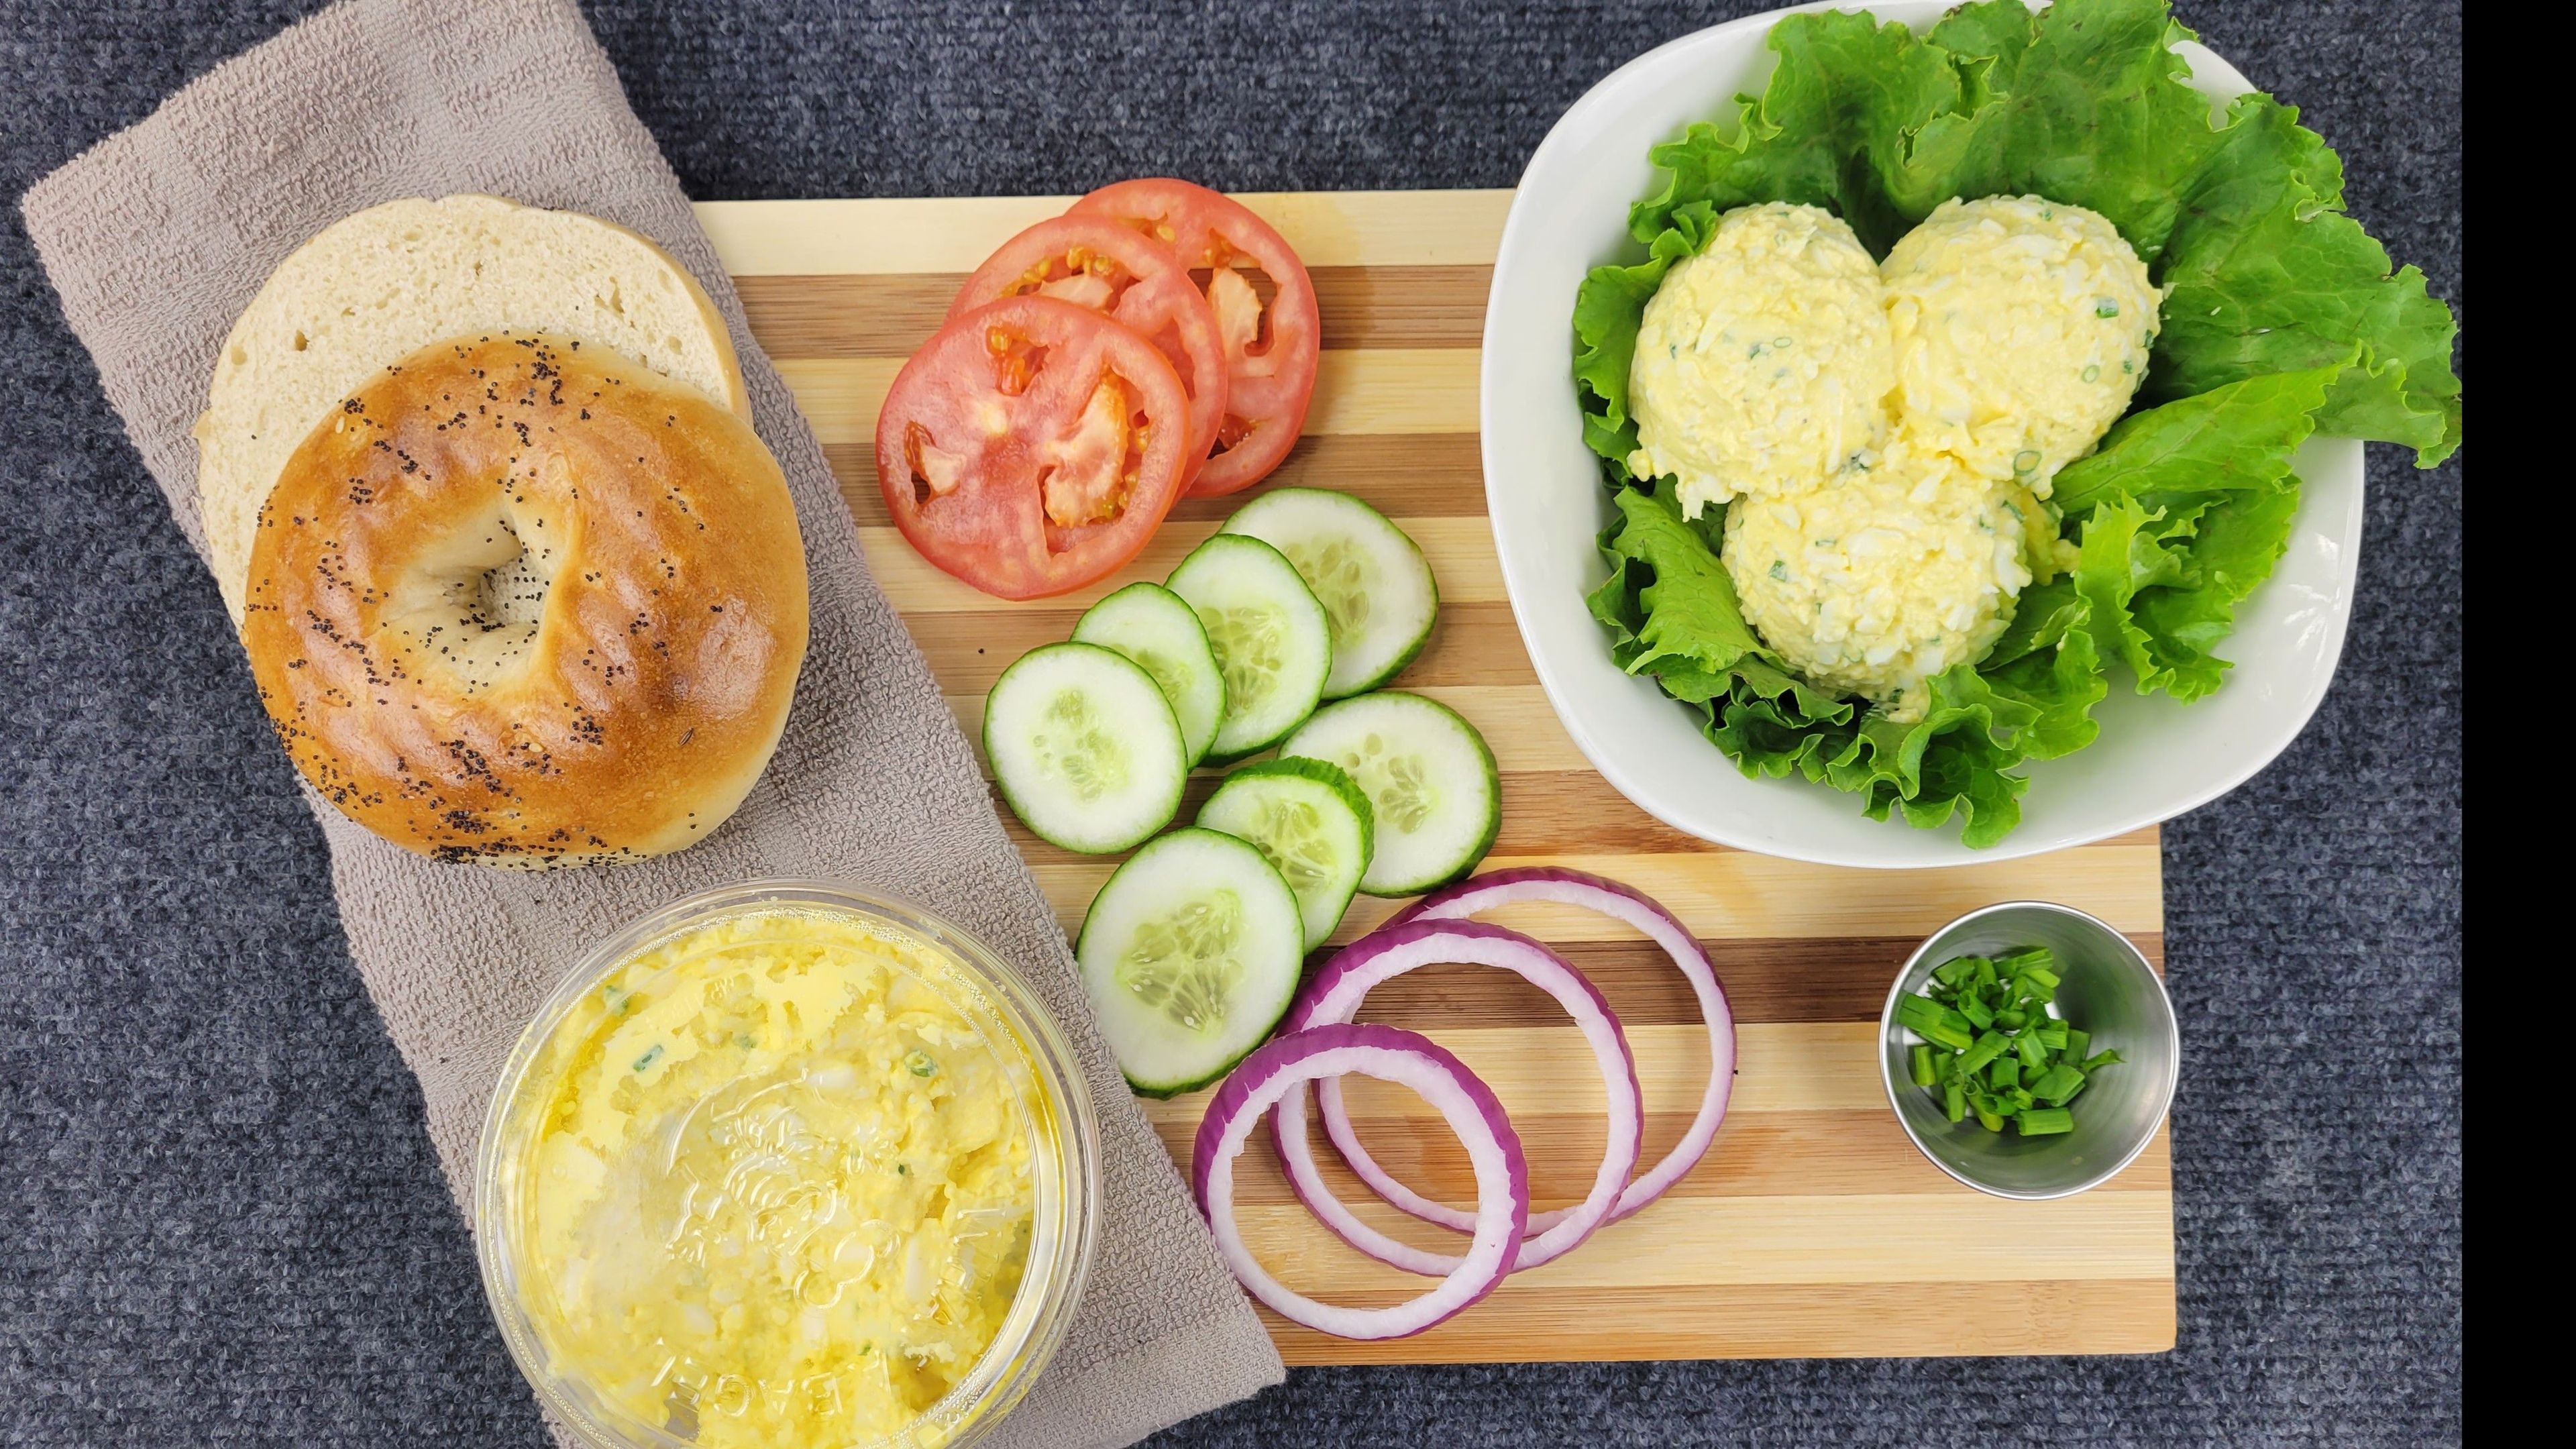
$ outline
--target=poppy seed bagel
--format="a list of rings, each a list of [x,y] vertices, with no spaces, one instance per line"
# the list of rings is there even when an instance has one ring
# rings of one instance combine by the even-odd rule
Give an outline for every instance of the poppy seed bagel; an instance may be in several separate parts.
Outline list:
[[[507,866],[546,866],[659,855],[705,837],[743,800],[781,736],[808,636],[807,579],[795,515],[780,468],[746,422],[702,391],[575,340],[499,335],[437,342],[401,360],[346,398],[293,452],[257,520],[241,635],[270,721],[305,780],[351,819],[405,848],[439,858]]]

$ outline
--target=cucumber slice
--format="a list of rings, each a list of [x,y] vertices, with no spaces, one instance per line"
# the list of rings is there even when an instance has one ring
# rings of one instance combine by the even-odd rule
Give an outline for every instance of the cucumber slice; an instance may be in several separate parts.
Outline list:
[[[1341,767],[1316,759],[1285,758],[1242,767],[1229,775],[1200,809],[1196,823],[1251,842],[1278,869],[1299,902],[1307,951],[1320,946],[1340,922],[1372,855],[1373,811],[1365,794]]]
[[[1141,581],[1109,594],[1083,614],[1072,633],[1072,641],[1110,648],[1143,668],[1160,686],[1179,721],[1189,763],[1195,765],[1208,753],[1224,711],[1225,685],[1203,625],[1187,603],[1164,586]]]
[[[1252,535],[1274,545],[1289,559],[1328,613],[1334,661],[1322,694],[1327,701],[1355,695],[1383,685],[1420,653],[1430,634],[1438,611],[1438,586],[1418,546],[1379,511],[1349,494],[1313,488],[1278,488],[1243,506],[1222,527],[1222,532]]]
[[[1177,720],[1161,689],[1146,671],[1115,651],[1078,642],[1033,649],[1004,671],[987,697],[982,737],[1005,802],[1038,837],[1069,850],[1095,854],[1125,850],[1148,838],[1177,815],[1189,763]]]
[[[1169,577],[1168,587],[1188,603],[1201,619],[1224,679],[1225,709],[1208,757],[1222,762],[1248,755],[1277,743],[1314,711],[1331,668],[1330,628],[1324,611],[1295,568],[1274,546],[1247,535],[1218,532],[1187,556]]]
[[[1374,853],[1358,887],[1371,895],[1398,896],[1426,891],[1466,876],[1491,847],[1499,829],[1499,780],[1495,759],[1477,731],[1453,710],[1422,696],[1386,690],[1337,703],[1320,711],[1282,745],[1281,755],[1323,760],[1341,766],[1370,798],[1374,820]]]
[[[1298,901],[1277,871],[1252,844],[1213,830],[1190,826],[1155,839],[1120,866],[1093,900],[1075,947],[1083,983],[1127,1081],[1140,1094],[1166,1098],[1213,1082],[1267,1038],[1293,1001],[1305,955]]]

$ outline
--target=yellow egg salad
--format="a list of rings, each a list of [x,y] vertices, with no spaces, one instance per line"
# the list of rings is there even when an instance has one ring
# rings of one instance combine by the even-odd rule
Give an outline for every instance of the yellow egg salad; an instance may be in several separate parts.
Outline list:
[[[2041,517],[2038,503],[2024,491],[1983,487],[1963,478],[1957,460],[1900,442],[1834,485],[1787,497],[1741,500],[1728,510],[1720,557],[1736,584],[1743,616],[1795,672],[1817,685],[1881,701],[1893,712],[1920,706],[1904,692],[1953,664],[1983,658],[2008,622],[2001,605],[2032,581],[2029,520]]]
[[[2092,450],[2127,408],[2144,374],[2159,324],[2160,295],[2135,252],[2099,214],[2032,196],[1946,201],[1894,245],[1883,267],[1898,386],[1891,402],[1900,430],[1921,446],[1951,455],[1982,478],[2023,484],[2045,499],[2058,469]]]
[[[710,1449],[844,1449],[903,1432],[965,1376],[1001,1332],[1027,1265],[1036,1193],[1025,1049],[956,1006],[957,965],[930,942],[853,917],[781,907],[718,918],[648,946],[609,971],[562,1019],[535,1057],[521,1091],[536,1099],[518,1161],[524,1300],[534,1333],[558,1377],[587,1385],[615,1413]]]
[[[1928,680],[1951,666],[1981,660],[2008,624],[2021,589],[2070,563],[2047,499],[2059,469],[2092,451],[2133,400],[2158,331],[2161,296],[2135,252],[2099,214],[2030,196],[1945,201],[1875,265],[1842,221],[1818,208],[1769,202],[1726,212],[1703,253],[1673,265],[1644,309],[1629,384],[1640,444],[1629,464],[1638,477],[1670,476],[1684,517],[1728,504],[1721,554],[1748,622],[1787,665],[1815,684],[1868,699],[1894,722],[1919,720],[1929,706]]]
[[[1640,444],[1630,463],[1638,477],[1673,476],[1686,518],[1740,496],[1773,496],[1813,488],[1880,441],[1894,358],[1877,265],[1843,221],[1818,207],[1776,203],[1736,209],[1721,218],[1704,252],[1674,264],[1644,309],[1631,370],[1631,391]]]

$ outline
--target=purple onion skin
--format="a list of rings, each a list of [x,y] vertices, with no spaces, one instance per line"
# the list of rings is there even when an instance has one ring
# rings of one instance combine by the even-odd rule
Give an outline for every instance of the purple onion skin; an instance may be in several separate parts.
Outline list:
[[[1420,1034],[1383,1024],[1333,1024],[1282,1033],[1246,1057],[1219,1087],[1202,1119],[1193,1146],[1192,1192],[1203,1217],[1209,1215],[1206,1188],[1227,1125],[1244,1110],[1257,1088],[1290,1067],[1321,1053],[1349,1046],[1427,1059],[1457,1081],[1503,1149],[1513,1204],[1511,1230],[1496,1279],[1460,1309],[1479,1301],[1510,1274],[1526,1232],[1529,1203],[1528,1170],[1522,1143],[1501,1103],[1488,1086],[1452,1054]]]
[[[1385,951],[1426,938],[1440,935],[1498,940],[1532,950],[1559,965],[1618,1030],[1620,1019],[1590,978],[1543,942],[1503,927],[1457,918],[1389,922],[1335,953],[1305,985],[1282,1023],[1282,1031],[1307,1030],[1313,1023],[1313,1014],[1341,980],[1361,969]],[[1618,1031],[1624,1047],[1625,1031]]]
[[[1639,1106],[1635,1138],[1642,1148],[1644,1132],[1642,1091],[1631,1049],[1617,1013],[1589,977],[1542,942],[1507,928],[1460,918],[1432,918],[1387,924],[1336,953],[1304,988],[1283,1023],[1283,1031],[1315,1030],[1314,1017],[1342,980],[1363,969],[1387,951],[1429,938],[1492,940],[1536,953],[1560,967],[1607,1023],[1618,1044],[1630,1100]],[[1283,1171],[1300,1202],[1321,1219],[1322,1215],[1302,1178],[1287,1166],[1278,1136],[1283,1105],[1272,1108],[1274,1152],[1281,1157]],[[1564,1256],[1618,1216],[1606,1211],[1584,1234],[1542,1261]]]
[[[1428,913],[1471,897],[1495,895],[1494,906],[1506,902],[1513,886],[1571,884],[1628,900],[1665,921],[1706,971],[1717,1002],[1724,1011],[1727,1065],[1723,1081],[1713,1081],[1712,1090],[1717,1091],[1713,1113],[1694,1123],[1694,1131],[1704,1136],[1693,1153],[1688,1151],[1689,1139],[1676,1147],[1674,1155],[1689,1157],[1678,1170],[1685,1173],[1712,1145],[1716,1127],[1724,1117],[1739,1050],[1731,1001],[1721,978],[1691,928],[1659,903],[1628,885],[1589,873],[1561,867],[1527,866],[1489,872],[1428,893],[1394,912],[1372,935],[1405,928],[1427,919]],[[1678,1174],[1642,1199],[1613,1214],[1614,1221],[1634,1214],[1672,1185]],[[1662,1173],[1673,1164],[1670,1157],[1649,1172]],[[1432,918],[1446,920],[1462,919],[1481,905],[1458,915]],[[1345,950],[1356,950],[1368,943],[1365,937]],[[1597,911],[1599,906],[1576,902]]]
[[[1731,1033],[1733,1018],[1731,1002],[1723,982],[1687,924],[1652,898],[1623,883],[1570,868],[1533,866],[1515,867],[1483,874],[1419,897],[1398,910],[1370,934],[1377,934],[1419,921],[1430,910],[1469,895],[1531,882],[1572,882],[1630,899],[1667,921],[1693,949],[1703,963],[1707,963],[1719,1000],[1728,1006]],[[1367,937],[1344,949],[1356,949]]]
[[[1380,924],[1380,931],[1413,921],[1434,908],[1464,896],[1529,882],[1573,882],[1630,898],[1670,920],[1687,935],[1689,930],[1659,903],[1623,883],[1585,872],[1563,867],[1521,866],[1487,873],[1432,891],[1406,904]]]

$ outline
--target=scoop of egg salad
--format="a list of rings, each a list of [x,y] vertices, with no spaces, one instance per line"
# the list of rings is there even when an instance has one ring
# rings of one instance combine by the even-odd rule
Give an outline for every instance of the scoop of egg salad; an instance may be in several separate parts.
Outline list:
[[[1983,658],[2009,621],[2003,606],[2033,579],[2031,520],[2042,518],[2039,504],[2024,490],[1978,486],[1952,457],[1898,441],[1866,467],[1847,470],[1822,486],[1795,495],[1741,500],[1728,509],[1720,556],[1736,585],[1743,616],[1795,672],[1817,685],[1869,698],[1894,712],[1920,706],[1903,693],[1953,664]]]
[[[1674,264],[1644,309],[1632,365],[1631,392],[1640,445],[1629,465],[1640,478],[1672,475],[1686,517],[1740,496],[1770,497],[1813,488],[1880,441],[1885,427],[1883,401],[1893,383],[1894,354],[1877,265],[1842,220],[1819,208],[1776,203],[1733,210],[1720,220],[1705,251]]]
[[[1024,1274],[1035,1194],[1031,1131],[1021,1104],[1027,1061],[1015,1042],[995,1042],[928,983],[956,978],[941,954],[918,940],[831,915],[782,910],[725,918],[652,947],[615,970],[555,1030],[527,1084],[544,1099],[525,1159],[528,1307],[537,1335],[562,1377],[590,1385],[611,1408],[701,1446],[834,1449],[903,1431],[965,1375],[996,1337]]]
[[[2019,482],[2044,499],[2059,468],[2091,451],[2127,407],[2145,371],[2159,324],[2160,296],[2138,256],[2105,219],[2090,211],[2028,196],[1945,201],[1893,247],[1882,270],[1895,349],[1897,388],[1891,400],[1898,429],[1918,443],[1948,454],[1985,479]]]
[[[1898,723],[1922,718],[1933,674],[1982,659],[2006,626],[2021,589],[2066,562],[2055,515],[2044,505],[2057,470],[2092,451],[2132,401],[2159,326],[2160,295],[2134,251],[2099,214],[2032,196],[1944,202],[1875,267],[1843,222],[1818,208],[1770,202],[1722,216],[1707,250],[1672,267],[1644,309],[1629,390],[1641,445],[1629,462],[1638,477],[1672,476],[1685,517],[1728,502],[1722,557],[1748,621],[1783,660],[1813,683],[1867,698]]]

